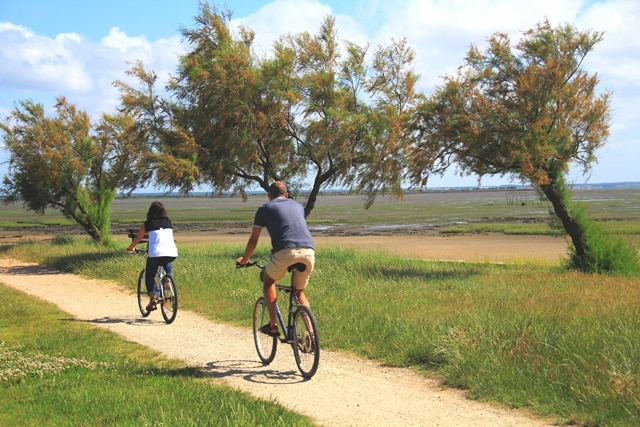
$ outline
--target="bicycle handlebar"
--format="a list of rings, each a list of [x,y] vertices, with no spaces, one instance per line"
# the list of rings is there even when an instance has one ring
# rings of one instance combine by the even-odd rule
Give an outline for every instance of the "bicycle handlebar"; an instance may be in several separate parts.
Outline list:
[[[241,264],[236,261],[236,268],[246,268],[254,266],[256,266],[260,268],[264,268],[265,266],[261,264],[257,261],[252,261],[246,264]]]
[[[133,251],[128,251],[129,253],[134,254],[146,254],[147,252],[147,250],[145,249],[141,249],[136,247]]]

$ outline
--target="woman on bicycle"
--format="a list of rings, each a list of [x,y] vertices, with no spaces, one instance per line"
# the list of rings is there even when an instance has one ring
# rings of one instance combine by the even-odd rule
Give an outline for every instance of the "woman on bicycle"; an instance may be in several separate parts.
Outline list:
[[[178,257],[178,251],[174,239],[172,223],[168,216],[164,206],[161,202],[155,201],[150,205],[147,215],[147,218],[140,229],[138,233],[127,250],[133,252],[137,244],[141,242],[146,234],[148,234],[148,254],[146,262],[145,282],[150,300],[145,310],[151,311],[156,309],[156,293],[157,285],[155,281],[155,277],[159,266],[162,265],[165,270],[168,274],[172,274],[172,262]]]

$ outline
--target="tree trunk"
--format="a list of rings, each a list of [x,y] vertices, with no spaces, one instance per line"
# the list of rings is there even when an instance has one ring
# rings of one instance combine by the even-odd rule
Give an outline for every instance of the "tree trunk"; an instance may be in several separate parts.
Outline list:
[[[336,168],[330,168],[329,170],[323,173],[318,173],[315,177],[313,185],[306,202],[304,210],[305,218],[307,218],[315,206],[315,204],[318,195],[323,184],[329,180],[336,172]]]
[[[320,188],[314,185],[309,194],[304,208],[305,218],[307,218],[313,209],[319,193]]]
[[[555,214],[561,221],[565,230],[569,236],[575,249],[576,256],[581,260],[585,260],[585,256],[587,252],[587,243],[585,234],[583,228],[571,214],[561,191],[552,184],[540,186],[542,191],[553,206]]]
[[[101,244],[103,243],[103,239],[101,231],[95,226],[93,226],[89,224],[85,224],[84,227],[86,231],[95,243]]]

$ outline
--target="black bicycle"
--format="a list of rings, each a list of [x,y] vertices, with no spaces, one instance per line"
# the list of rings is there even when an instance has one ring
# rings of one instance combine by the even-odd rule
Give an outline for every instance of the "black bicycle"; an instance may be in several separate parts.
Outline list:
[[[260,296],[256,301],[253,313],[253,331],[254,341],[258,355],[263,364],[268,365],[275,359],[278,341],[292,345],[294,356],[297,366],[303,377],[310,378],[315,374],[318,368],[320,355],[320,344],[316,320],[310,308],[300,304],[295,290],[293,276],[297,271],[303,271],[306,266],[300,262],[290,266],[288,270],[291,274],[291,284],[288,286],[276,284],[277,291],[289,294],[289,306],[287,319],[286,323],[284,317],[277,303],[275,305],[276,313],[281,333],[277,336],[272,336],[261,331],[261,327],[269,323],[269,316],[266,302],[264,296]],[[237,268],[256,266],[261,269],[260,276],[261,282],[265,266],[255,261],[244,265],[236,263]]]
[[[178,310],[178,295],[176,283],[172,275],[167,273],[161,264],[156,274],[156,282],[157,286],[156,295],[157,305],[160,305],[160,310],[165,321],[168,325],[175,320]],[[148,317],[151,311],[146,309],[146,304],[148,296],[145,280],[145,269],[142,269],[138,276],[137,293],[138,306],[143,317]],[[134,252],[147,255],[147,250],[143,249],[135,248]]]

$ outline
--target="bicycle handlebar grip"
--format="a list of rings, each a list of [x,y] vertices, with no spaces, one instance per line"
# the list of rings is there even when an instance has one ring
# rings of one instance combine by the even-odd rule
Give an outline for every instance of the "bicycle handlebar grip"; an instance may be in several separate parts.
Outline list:
[[[245,268],[253,266],[259,265],[257,261],[252,261],[245,264],[240,264],[237,260],[236,262],[236,268]]]

